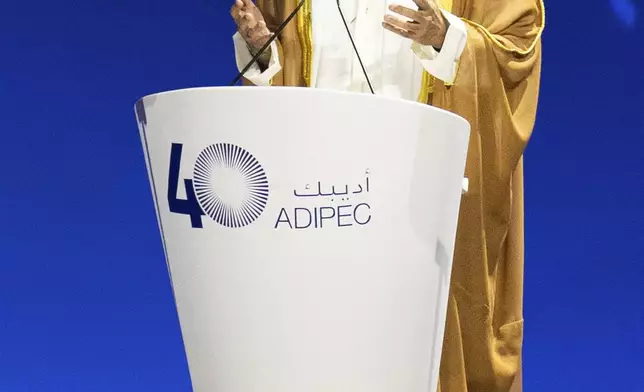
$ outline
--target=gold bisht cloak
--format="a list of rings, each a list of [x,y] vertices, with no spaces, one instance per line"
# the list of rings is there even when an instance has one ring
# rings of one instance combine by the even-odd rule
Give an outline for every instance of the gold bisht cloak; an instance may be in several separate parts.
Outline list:
[[[439,391],[444,392],[515,392],[521,390],[521,356],[523,336],[523,281],[524,259],[523,182],[522,156],[535,122],[541,67],[541,37],[545,20],[542,0],[452,0],[449,11],[463,19],[468,31],[467,44],[459,60],[455,82],[449,86],[427,75],[423,77],[424,89],[419,100],[455,113],[467,119],[472,127],[466,170],[470,190],[462,199],[460,213],[441,366]],[[308,0],[296,22],[287,27],[279,38],[279,52],[282,69],[273,79],[273,85],[292,86],[310,86],[312,46],[310,4]],[[275,29],[297,5],[298,0],[256,0],[270,27]]]

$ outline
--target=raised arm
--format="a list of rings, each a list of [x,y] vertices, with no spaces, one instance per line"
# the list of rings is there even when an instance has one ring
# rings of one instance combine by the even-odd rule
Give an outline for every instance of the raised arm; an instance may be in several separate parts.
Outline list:
[[[238,30],[233,37],[237,67],[241,71],[252,59],[259,49],[265,45],[273,33],[275,26],[273,15],[270,11],[271,7],[267,1],[259,0],[256,5],[250,0],[236,0],[231,9],[231,15],[237,25]],[[279,83],[279,75],[281,68],[280,58],[282,51],[278,38],[250,69],[246,73],[242,83],[248,85],[267,86]],[[266,17],[262,10],[266,10]]]

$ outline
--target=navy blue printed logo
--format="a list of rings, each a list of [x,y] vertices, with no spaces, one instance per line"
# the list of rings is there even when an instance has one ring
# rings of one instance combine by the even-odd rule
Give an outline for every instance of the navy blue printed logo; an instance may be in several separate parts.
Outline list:
[[[254,156],[240,147],[230,144],[219,143],[208,147],[201,152],[196,161],[193,178],[196,195],[200,205],[205,213],[218,223],[224,226],[234,228],[246,226],[255,221],[264,211],[268,198],[269,187],[265,171]]]
[[[190,216],[192,228],[203,228],[202,216],[207,215],[220,225],[231,228],[240,228],[253,223],[263,212],[268,201],[269,185],[265,171],[254,156],[239,146],[226,143],[219,143],[207,147],[198,155],[193,172],[193,179],[184,179],[186,194],[185,201],[177,198],[182,149],[182,144],[173,144],[171,151],[168,186],[168,201],[171,212]]]

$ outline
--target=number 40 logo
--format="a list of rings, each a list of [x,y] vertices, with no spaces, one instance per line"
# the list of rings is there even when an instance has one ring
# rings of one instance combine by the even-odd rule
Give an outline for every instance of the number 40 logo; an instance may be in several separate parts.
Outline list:
[[[167,196],[170,212],[189,216],[192,228],[203,228],[202,216],[207,215],[220,225],[230,228],[238,228],[246,226],[252,223],[261,215],[267,204],[269,192],[268,180],[264,170],[255,157],[241,147],[227,143],[214,144],[207,147],[198,155],[193,172],[193,179],[183,179],[187,199],[177,199],[178,186],[183,144],[173,143],[171,147]],[[219,178],[217,173],[221,173],[221,168],[233,173],[235,177],[239,180],[235,182],[238,188],[233,197],[223,197],[218,193],[227,193],[220,191],[235,186],[225,179]]]

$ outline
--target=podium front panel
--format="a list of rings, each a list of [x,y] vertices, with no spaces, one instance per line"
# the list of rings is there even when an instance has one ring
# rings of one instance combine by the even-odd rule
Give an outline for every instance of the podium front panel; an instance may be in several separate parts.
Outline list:
[[[135,106],[194,389],[198,392],[434,392],[437,383],[458,212],[469,132],[468,122],[452,114],[420,104],[366,95],[294,88],[203,88],[169,92],[145,97]]]

